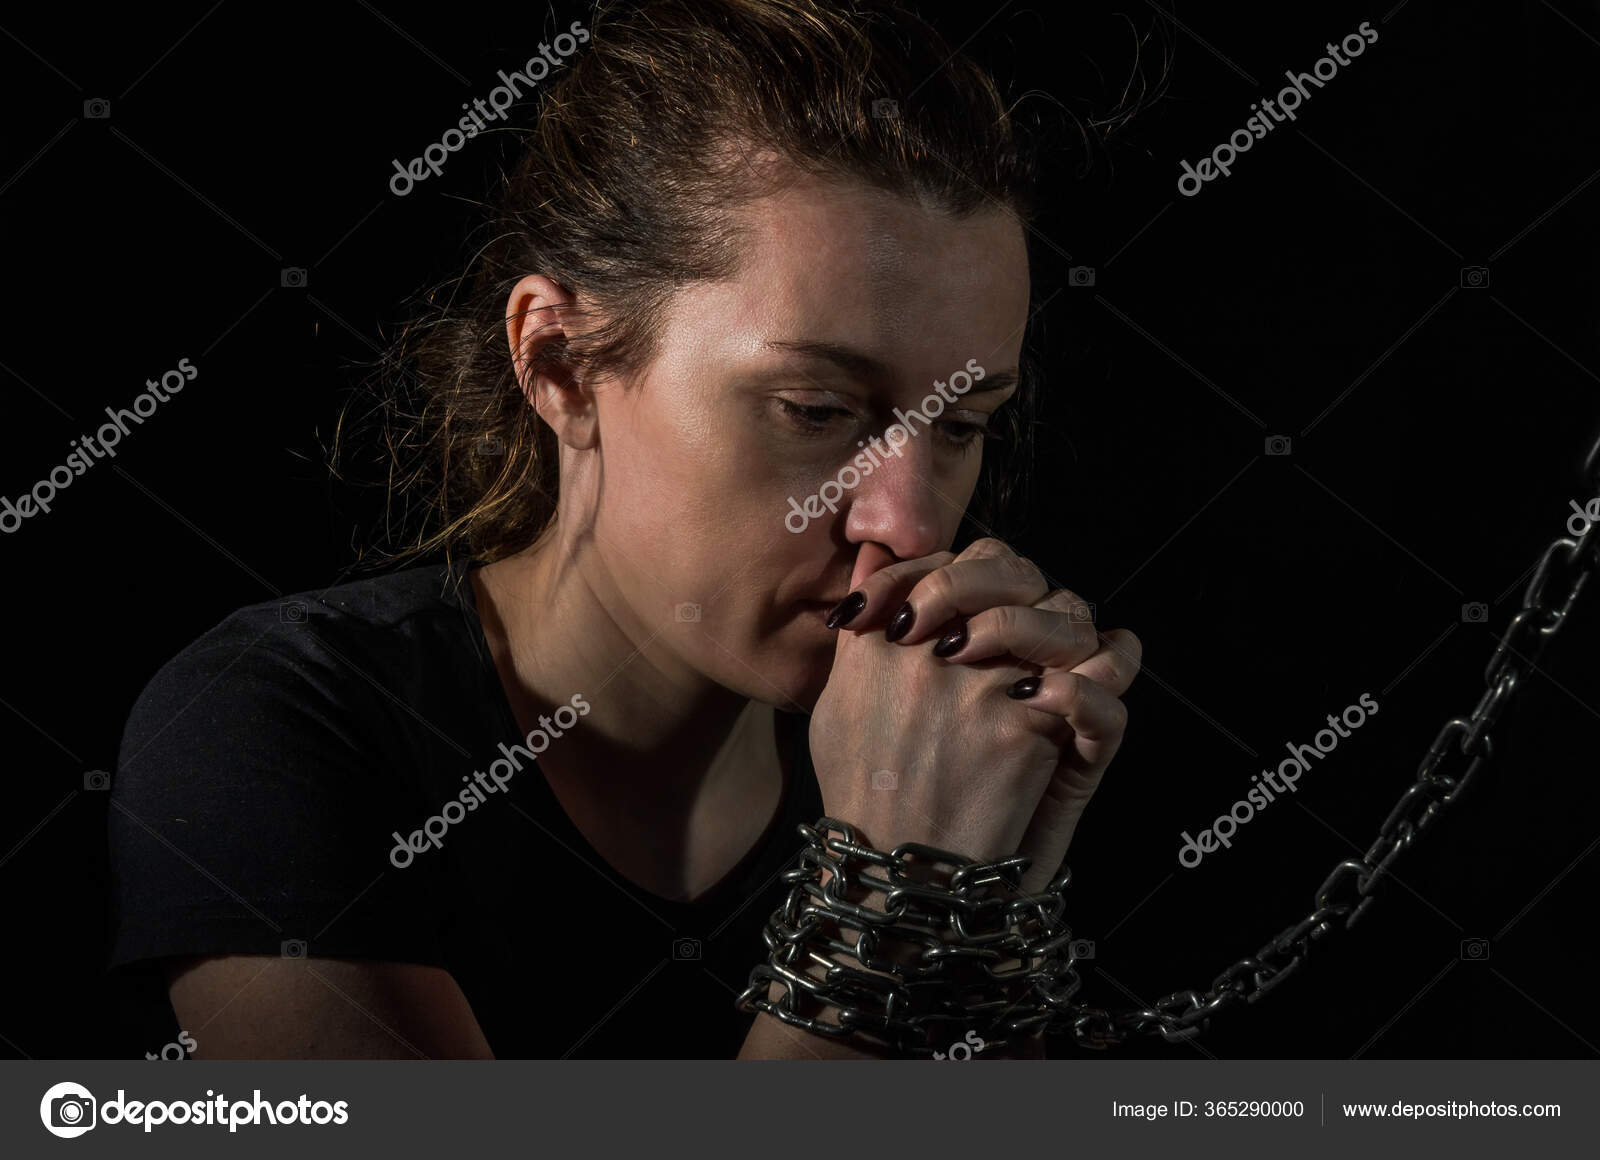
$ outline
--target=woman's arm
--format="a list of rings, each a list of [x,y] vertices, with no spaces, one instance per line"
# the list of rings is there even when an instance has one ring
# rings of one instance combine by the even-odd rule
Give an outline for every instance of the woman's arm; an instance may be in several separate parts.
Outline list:
[[[758,1012],[737,1059],[853,1059],[902,1058],[895,1052],[877,1052],[792,1027],[763,1012]],[[1042,1034],[1029,1037],[1016,1051],[1007,1051],[1004,1042],[993,1042],[973,1059],[1017,1058],[1046,1059]],[[882,900],[874,890],[858,883],[843,892],[850,902],[882,905]],[[828,956],[841,964],[862,970],[861,962],[845,952],[833,952]],[[774,1003],[780,1000],[786,989],[783,983],[769,982],[767,998]],[[823,926],[832,937],[851,942],[835,923],[825,920]],[[995,964],[997,968],[1011,968],[1020,964],[1012,958]],[[824,868],[820,873],[820,883],[826,885],[833,875]],[[823,1017],[837,1021],[837,1012],[831,1009]],[[946,935],[948,941],[956,941],[954,935]]]
[[[743,1060],[769,1059],[851,1059],[898,1058],[891,1055],[873,1055],[839,1042],[792,1027],[765,1013],[758,1014],[737,1058]],[[1012,1053],[999,1049],[987,1050],[973,1059],[1013,1058],[1018,1059],[1046,1059],[1043,1035],[1029,1037],[1022,1049]],[[774,983],[769,988],[769,998],[776,1001],[782,992],[782,985]]]
[[[787,1025],[773,1016],[759,1012],[737,1057],[742,1060],[813,1059],[854,1059],[893,1058],[893,1055],[875,1055],[852,1046]],[[776,1002],[784,991],[783,984],[773,983],[769,985],[768,998]]]
[[[297,959],[266,955],[224,955],[173,961],[168,971],[169,993],[179,1024],[196,1040],[195,1058],[217,1059],[440,1058],[493,1059],[493,1054],[459,985],[444,968],[405,963],[323,958]]]

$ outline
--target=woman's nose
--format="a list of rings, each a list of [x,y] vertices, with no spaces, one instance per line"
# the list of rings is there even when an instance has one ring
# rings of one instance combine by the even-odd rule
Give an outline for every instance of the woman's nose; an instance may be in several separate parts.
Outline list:
[[[870,475],[863,471],[861,481],[852,494],[845,526],[846,539],[852,542],[877,541],[902,559],[918,558],[940,550],[948,539],[943,530],[958,521],[960,514],[956,498],[942,494],[935,481],[935,471],[930,444],[913,439],[893,450],[880,439],[876,446],[891,453],[884,455],[873,449],[866,460],[873,465]]]

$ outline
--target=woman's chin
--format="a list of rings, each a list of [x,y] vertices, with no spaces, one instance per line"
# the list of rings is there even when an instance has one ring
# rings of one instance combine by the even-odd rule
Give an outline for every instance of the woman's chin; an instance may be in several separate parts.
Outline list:
[[[835,651],[831,632],[820,644],[805,640],[797,647],[791,644],[784,645],[782,657],[776,664],[767,666],[766,673],[771,686],[769,695],[762,698],[790,710],[799,709],[808,714],[812,712],[826,685],[831,672]]]

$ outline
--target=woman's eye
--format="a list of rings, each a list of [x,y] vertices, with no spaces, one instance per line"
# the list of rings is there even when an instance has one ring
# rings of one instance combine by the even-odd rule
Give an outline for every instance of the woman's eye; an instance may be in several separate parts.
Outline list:
[[[994,440],[1000,438],[986,426],[953,420],[939,422],[936,426],[942,439],[951,446],[963,449],[969,448],[984,439]]]
[[[819,433],[825,430],[834,418],[840,416],[849,417],[852,413],[846,409],[832,406],[799,404],[780,397],[775,400],[795,426],[808,433]]]
[[[781,397],[775,397],[780,408],[793,426],[808,435],[825,435],[836,420],[840,418],[851,420],[855,418],[853,411],[837,406],[798,403]],[[941,419],[933,424],[937,439],[948,448],[965,451],[984,441],[1003,442],[1005,438],[988,425],[953,419]]]

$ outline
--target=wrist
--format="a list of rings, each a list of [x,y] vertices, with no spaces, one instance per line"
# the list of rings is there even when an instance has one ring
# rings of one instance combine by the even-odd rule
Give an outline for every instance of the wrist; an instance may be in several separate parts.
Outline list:
[[[873,845],[854,825],[829,816],[801,831],[808,841],[785,903],[774,912],[766,931],[771,960],[751,974],[766,998],[755,1004],[775,1019],[871,1057],[971,1058],[985,1041],[989,1058],[1043,1058],[1044,1011],[1034,993],[1036,985],[1060,972],[1052,963],[1068,933],[1060,923],[1060,901],[1040,908],[1033,898],[1015,907],[1029,859],[1013,857],[976,862],[946,848],[906,843],[887,852]]]

